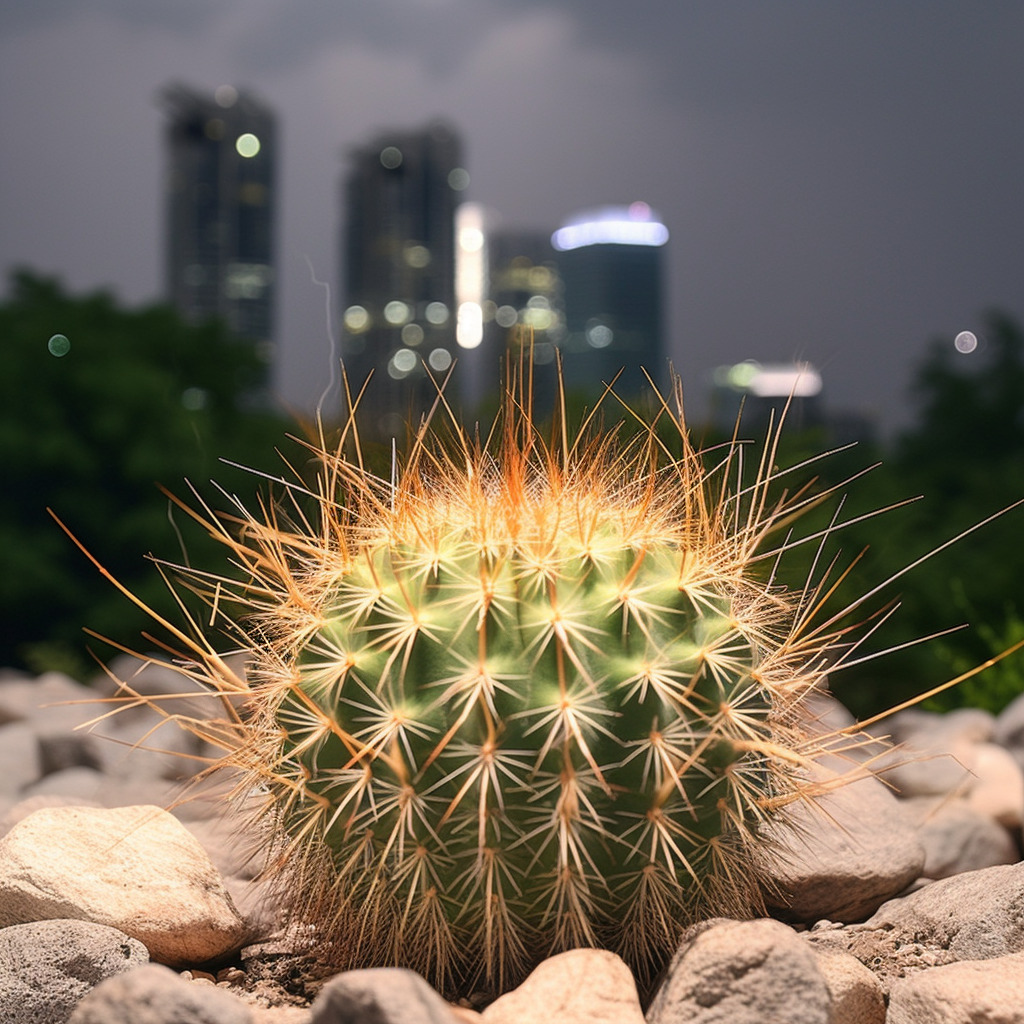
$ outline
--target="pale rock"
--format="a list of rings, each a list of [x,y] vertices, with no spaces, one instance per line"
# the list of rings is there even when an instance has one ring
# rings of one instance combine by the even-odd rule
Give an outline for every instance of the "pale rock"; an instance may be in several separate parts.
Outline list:
[[[966,796],[967,803],[973,808],[1007,828],[1019,829],[1024,821],[1024,774],[1013,755],[1001,747],[991,743],[980,743],[975,746],[971,767],[972,777]]]
[[[920,876],[925,854],[899,803],[882,784],[870,776],[842,785],[814,799],[813,803],[797,803],[787,809],[786,816],[768,833],[774,845],[766,867],[772,886],[766,897],[768,904],[788,918],[809,922],[824,919],[836,921],[860,921]],[[837,777],[820,766],[814,775],[823,785]]]
[[[236,996],[211,984],[201,985],[185,980],[177,973],[162,965],[150,964],[106,980],[93,989],[80,1001],[68,1020],[68,1024],[253,1024],[253,1016],[249,1007]]]
[[[138,777],[114,778],[94,768],[84,767],[74,767],[49,775],[25,789],[25,796],[54,796],[67,797],[109,808],[155,804],[166,807],[172,805],[180,794],[180,787],[170,782],[144,774]]]
[[[992,739],[1000,745],[1013,751],[1024,753],[1024,694],[1021,694],[1006,706],[996,719]]]
[[[972,744],[992,741],[996,727],[996,719],[990,712],[975,708],[962,708],[943,713],[931,712],[918,708],[910,708],[883,720],[882,724],[890,733],[896,743],[908,743],[925,748],[933,744],[946,745],[960,741]]]
[[[976,809],[963,799],[945,797],[939,798],[920,797],[902,802],[905,812],[916,826],[918,839],[925,851],[925,864],[922,872],[923,878],[938,879],[995,865],[1015,863],[1019,858],[1017,846],[1007,829]]]
[[[26,721],[52,732],[71,732],[96,718],[101,711],[96,702],[96,692],[60,672],[47,672],[35,678],[17,678],[0,682],[0,724],[15,721]]]
[[[520,1024],[527,1021],[542,1021],[546,1024],[644,1024],[644,1016],[633,976],[626,964],[612,952],[593,949],[574,949],[548,958],[537,966],[519,987],[503,995],[485,1009],[481,1015],[483,1024]]]
[[[13,721],[0,726],[0,795],[17,797],[29,786],[37,781],[42,775],[42,765],[38,738],[35,729],[27,722]]]
[[[950,960],[984,960],[1024,951],[1024,863],[991,867],[936,881],[915,892],[885,904],[867,921],[850,929],[851,934],[885,932],[888,941],[918,944],[944,952]]]
[[[450,1005],[417,973],[403,968],[369,968],[341,973],[327,982],[312,1005],[310,1024],[436,1024],[460,1024]]]
[[[171,815],[155,805],[114,809],[66,807],[38,810],[18,823],[0,842],[0,925],[52,918],[76,918],[116,927],[145,943],[153,960],[174,966],[196,964],[219,958],[239,948],[245,938],[245,926],[212,863],[196,839]]]
[[[963,739],[947,740],[942,732],[933,737],[917,737],[893,750],[884,760],[885,768],[879,767],[878,775],[901,798],[924,796],[940,796],[967,792],[972,783],[972,771],[977,744]]]
[[[764,1024],[770,1020],[792,1024],[830,1024],[831,995],[812,948],[786,925],[768,918],[741,922],[714,918],[687,931],[646,1016],[647,1024]]]
[[[94,987],[106,979],[146,963],[149,954],[140,942],[115,929],[80,920],[49,920],[0,928],[0,1024],[64,1024],[78,1002]]]
[[[887,1024],[1017,1024],[1024,1022],[1024,952],[981,961],[959,962],[917,973],[895,982],[891,990]]]
[[[852,955],[841,950],[822,947],[812,947],[817,967],[825,982],[830,999],[828,1024],[886,1024],[886,1006],[882,987],[875,975],[862,963]]]

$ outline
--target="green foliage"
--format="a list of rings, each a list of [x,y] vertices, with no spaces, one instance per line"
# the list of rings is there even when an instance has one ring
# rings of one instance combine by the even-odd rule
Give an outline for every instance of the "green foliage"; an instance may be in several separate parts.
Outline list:
[[[145,625],[146,617],[112,589],[74,547],[46,511],[50,507],[110,571],[161,612],[173,608],[145,553],[180,562],[185,541],[189,558],[212,558],[215,547],[180,514],[174,516],[157,483],[179,493],[186,477],[202,488],[211,477],[245,494],[255,491],[254,479],[221,464],[220,459],[281,471],[274,448],[283,442],[289,424],[282,416],[244,408],[264,370],[250,345],[236,339],[216,322],[193,328],[163,305],[124,311],[105,293],[72,298],[56,282],[22,270],[11,277],[8,300],[0,307],[0,451],[5,497],[0,510],[0,607],[3,618],[0,664],[39,670],[55,666],[82,675],[96,671],[86,651],[83,625],[124,641]],[[49,341],[57,334],[68,338],[67,352]]]

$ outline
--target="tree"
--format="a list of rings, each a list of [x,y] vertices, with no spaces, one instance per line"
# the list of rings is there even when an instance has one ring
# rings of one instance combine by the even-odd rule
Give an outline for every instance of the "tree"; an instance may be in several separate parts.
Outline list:
[[[5,499],[0,507],[0,606],[5,620],[0,642],[0,664],[39,669],[56,665],[83,675],[89,671],[83,625],[132,644],[148,621],[91,566],[46,512],[51,508],[114,575],[159,610],[170,612],[173,603],[147,554],[174,561],[223,558],[219,548],[172,506],[157,484],[181,494],[188,479],[208,491],[211,476],[244,496],[256,492],[257,479],[221,462],[221,458],[279,475],[283,467],[274,449],[285,443],[290,421],[277,413],[246,408],[263,371],[252,347],[216,322],[191,327],[166,305],[124,310],[105,292],[73,298],[55,281],[21,270],[12,276],[8,299],[0,308],[0,465],[3,469]]]

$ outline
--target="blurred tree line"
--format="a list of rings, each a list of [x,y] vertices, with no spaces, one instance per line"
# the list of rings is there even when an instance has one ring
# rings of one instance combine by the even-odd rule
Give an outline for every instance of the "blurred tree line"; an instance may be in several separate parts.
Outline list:
[[[1024,330],[1003,313],[989,314],[977,351],[961,355],[949,337],[933,340],[915,374],[910,397],[914,414],[910,426],[885,444],[868,441],[830,455],[810,467],[818,493],[837,486],[836,496],[804,518],[796,532],[805,535],[826,529],[841,497],[838,522],[867,518],[833,532],[819,554],[816,542],[796,549],[783,563],[782,578],[791,586],[801,586],[815,558],[818,571],[837,555],[839,567],[853,566],[828,604],[834,612],[897,576],[847,618],[850,623],[864,622],[873,631],[849,657],[852,666],[832,676],[833,691],[860,717],[904,701],[967,671],[1024,638],[1024,507],[1010,510],[927,558],[952,538],[1024,499]],[[997,712],[1024,689],[1024,650],[926,703],[935,710],[972,705]],[[826,432],[784,433],[779,465],[792,465],[830,446]]]
[[[158,485],[189,499],[186,479],[223,509],[227,501],[208,483],[213,479],[249,503],[265,481],[222,462],[221,458],[279,476],[284,468],[278,453],[295,425],[286,417],[253,403],[265,371],[251,344],[235,338],[218,322],[190,327],[169,307],[158,305],[126,312],[105,292],[72,298],[57,281],[20,270],[11,276],[8,299],[0,306],[0,461],[4,495],[0,505],[0,665],[39,671],[56,667],[85,678],[97,671],[86,644],[106,658],[113,652],[83,635],[83,625],[127,645],[146,644],[139,635],[153,624],[110,585],[76,548],[47,512],[49,507],[113,575],[159,611],[180,622],[180,613],[148,556],[226,570],[225,550],[161,494]]]
[[[148,556],[230,574],[226,551],[166,498],[157,485],[190,499],[187,480],[218,510],[229,502],[209,481],[251,505],[270,485],[258,473],[286,474],[279,450],[299,468],[307,458],[288,434],[303,433],[289,417],[250,402],[264,371],[251,346],[215,323],[191,327],[165,305],[125,311],[106,293],[72,298],[54,280],[18,271],[0,308],[0,460],[4,483],[0,514],[0,664],[37,671],[54,666],[86,678],[94,672],[82,626],[132,646],[153,625],[95,570],[46,512],[50,507],[112,574],[158,611],[180,622],[180,613]],[[972,525],[1024,498],[1024,330],[1005,315],[992,314],[977,352],[961,356],[948,338],[935,340],[914,377],[912,426],[884,445],[870,441],[832,453],[783,481],[844,495],[839,522],[867,518],[829,534],[819,555],[816,541],[795,548],[780,564],[781,579],[795,588],[837,556],[839,565],[854,563],[828,604],[837,611]],[[1009,512],[918,565],[850,613],[851,624],[900,604],[849,657],[858,663],[833,676],[833,687],[850,708],[862,716],[913,696],[986,660],[1024,636],[1024,508]],[[934,700],[937,707],[967,704],[998,710],[1024,689],[1024,652]],[[828,449],[832,442],[824,431],[784,431],[777,465],[790,466]],[[798,536],[827,530],[837,503],[835,495],[796,524]],[[622,413],[610,400],[603,421],[614,425]],[[963,625],[969,626],[921,644],[904,644]],[[920,495],[920,499],[874,517],[870,513]],[[722,439],[708,434],[695,438],[712,450]],[[69,339],[68,351],[48,343],[55,334]],[[867,655],[902,646],[881,658]],[[110,649],[91,643],[105,658]]]

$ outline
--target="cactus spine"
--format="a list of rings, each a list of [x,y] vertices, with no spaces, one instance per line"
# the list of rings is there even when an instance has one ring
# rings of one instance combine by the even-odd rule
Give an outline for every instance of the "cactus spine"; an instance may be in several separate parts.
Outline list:
[[[346,964],[407,964],[442,987],[483,974],[496,989],[513,984],[543,955],[577,945],[601,945],[619,952],[642,977],[659,969],[688,923],[707,913],[749,915],[759,905],[764,822],[806,791],[799,773],[818,743],[796,727],[801,699],[821,681],[821,654],[833,637],[809,626],[815,594],[786,594],[758,572],[767,535],[804,505],[802,496],[769,500],[771,443],[755,485],[736,485],[736,447],[711,471],[692,448],[683,421],[664,402],[657,423],[623,444],[589,427],[544,444],[530,419],[528,398],[512,387],[497,429],[484,444],[455,431],[457,443],[444,445],[426,425],[390,484],[365,471],[351,428],[336,451],[323,450],[316,515],[241,512],[239,532],[203,516],[248,572],[234,596],[249,610],[243,619],[228,619],[221,598],[231,587],[226,579],[206,578],[214,607],[252,660],[245,679],[233,674],[207,641],[190,637],[194,675],[226,701],[221,723],[185,723],[227,749],[221,765],[242,771],[238,794],[264,793],[263,812],[277,836],[297,914],[315,922]]]

